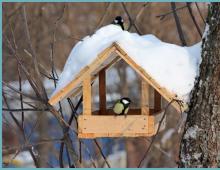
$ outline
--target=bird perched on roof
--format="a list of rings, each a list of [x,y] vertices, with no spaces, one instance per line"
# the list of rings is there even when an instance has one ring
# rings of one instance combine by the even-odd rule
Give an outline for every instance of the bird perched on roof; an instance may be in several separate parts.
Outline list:
[[[129,98],[125,97],[124,97],[119,100],[117,100],[113,107],[113,110],[115,114],[120,115],[127,115],[129,108],[129,104],[130,106],[131,100]]]
[[[116,16],[112,23],[113,24],[120,26],[122,29],[123,31],[124,29],[124,21],[122,17],[121,16],[117,16],[117,18]]]

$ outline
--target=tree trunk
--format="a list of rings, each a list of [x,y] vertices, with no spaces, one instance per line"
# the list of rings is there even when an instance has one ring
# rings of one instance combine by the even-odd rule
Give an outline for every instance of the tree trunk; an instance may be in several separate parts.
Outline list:
[[[191,100],[189,106],[189,110],[183,137],[181,144],[180,155],[180,167],[220,167],[220,3],[212,3],[209,5],[209,9],[206,28],[210,27],[206,35],[203,39],[202,52],[202,62],[200,66],[200,74],[191,95]]]

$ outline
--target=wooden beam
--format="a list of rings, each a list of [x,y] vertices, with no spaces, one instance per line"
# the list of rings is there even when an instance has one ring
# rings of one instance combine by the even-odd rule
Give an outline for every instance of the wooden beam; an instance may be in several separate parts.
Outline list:
[[[100,114],[103,115],[106,111],[106,75],[105,68],[103,69],[99,72],[99,98]]]
[[[160,93],[158,93],[155,89],[154,92],[154,108],[155,112],[157,112],[161,110],[161,97]]]
[[[149,93],[149,85],[145,80],[141,79],[141,114],[144,115],[149,115],[150,112],[149,103],[150,100],[148,99],[150,98]]]
[[[88,75],[83,81],[83,114],[86,115],[91,115],[92,111],[91,105],[92,107],[91,92],[91,77]]]

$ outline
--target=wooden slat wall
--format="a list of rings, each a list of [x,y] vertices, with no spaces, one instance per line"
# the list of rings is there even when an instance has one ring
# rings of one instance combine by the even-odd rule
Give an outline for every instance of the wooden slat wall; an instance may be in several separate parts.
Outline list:
[[[161,96],[155,89],[154,92],[154,108],[155,112],[157,112],[161,110]]]
[[[100,113],[101,115],[105,114],[106,110],[106,75],[105,68],[103,69],[99,72],[99,97]]]

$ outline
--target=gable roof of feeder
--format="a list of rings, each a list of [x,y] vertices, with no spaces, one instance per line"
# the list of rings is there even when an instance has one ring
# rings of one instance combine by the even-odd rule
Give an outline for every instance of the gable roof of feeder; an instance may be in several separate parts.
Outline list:
[[[98,74],[103,68],[107,69],[117,62],[122,59],[133,69],[140,75],[143,80],[144,80],[154,88],[163,97],[169,102],[173,100],[179,100],[178,96],[167,89],[161,86],[147,71],[147,70],[136,63],[132,56],[129,56],[120,46],[120,45],[114,42],[111,46],[108,47],[99,54],[98,55],[90,64],[81,69],[67,85],[54,93],[49,100],[50,105],[54,105],[63,99],[71,96],[72,97],[76,96],[78,94],[82,91],[82,83],[84,79],[87,75],[91,75],[91,83],[95,80],[98,75]],[[180,109],[180,105],[176,102],[172,102],[171,104],[179,111]],[[186,104],[183,104],[182,109],[186,109]]]

